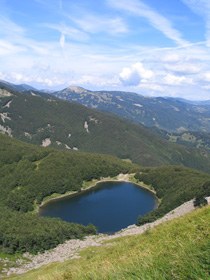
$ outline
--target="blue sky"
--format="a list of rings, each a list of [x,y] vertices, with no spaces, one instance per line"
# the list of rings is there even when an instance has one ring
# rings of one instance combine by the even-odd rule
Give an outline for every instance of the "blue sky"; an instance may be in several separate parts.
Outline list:
[[[40,88],[61,89],[70,85],[77,85],[93,90],[99,89],[132,91],[148,96],[162,96],[181,97],[189,99],[210,99],[210,0],[118,0],[21,0],[0,0],[0,78],[17,84],[27,83]]]

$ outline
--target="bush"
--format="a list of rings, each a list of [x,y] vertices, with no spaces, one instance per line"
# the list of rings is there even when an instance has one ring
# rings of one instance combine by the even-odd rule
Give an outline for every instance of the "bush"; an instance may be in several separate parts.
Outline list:
[[[202,196],[197,196],[194,201],[194,203],[193,201],[194,207],[202,207],[208,204],[208,202],[206,198]]]

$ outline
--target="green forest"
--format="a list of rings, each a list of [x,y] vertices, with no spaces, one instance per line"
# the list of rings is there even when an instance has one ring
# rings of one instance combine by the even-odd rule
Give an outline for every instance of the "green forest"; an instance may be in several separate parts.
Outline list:
[[[50,148],[44,148],[21,142],[7,136],[0,134],[0,190],[1,194],[0,199],[0,250],[11,253],[28,251],[34,253],[52,248],[70,238],[81,238],[88,234],[96,234],[96,229],[93,225],[85,226],[69,223],[56,219],[39,217],[34,210],[42,202],[44,198],[55,193],[63,194],[69,191],[80,191],[84,182],[103,177],[113,177],[121,173],[136,173],[136,179],[152,186],[155,191],[160,202],[159,207],[155,210],[143,217],[138,218],[137,224],[141,224],[153,221],[183,203],[197,196],[206,195],[210,195],[210,175],[194,170],[178,166],[168,166],[152,168],[144,168],[116,158],[108,155],[92,154],[75,151],[61,151]]]
[[[44,197],[48,196],[54,193],[62,194],[68,191],[77,191],[81,190],[83,182],[102,177],[114,176],[120,173],[126,173],[136,170],[136,166],[113,157],[104,155],[92,154],[70,151],[65,152],[52,149],[44,148],[21,142],[0,134],[0,190],[1,194],[0,199],[0,250],[11,253],[18,252],[33,252],[33,253],[54,247],[58,244],[70,238],[82,238],[84,235],[96,233],[95,227],[91,225],[86,227],[65,222],[58,219],[42,218],[33,212],[35,206],[40,204]]]
[[[87,108],[79,104],[63,101],[51,96],[38,92],[36,96],[26,93],[22,93],[9,90],[11,96],[5,97],[0,97],[0,113],[9,115],[3,122],[0,117],[0,125],[6,128],[10,128],[12,136],[22,141],[38,145],[41,145],[45,139],[50,139],[51,142],[50,147],[66,150],[75,148],[85,152],[108,154],[115,156],[122,159],[128,159],[135,163],[145,166],[156,166],[172,164],[178,164],[193,168],[207,172],[210,170],[210,154],[204,149],[200,149],[192,148],[172,143],[164,139],[150,129],[140,124],[138,125],[109,113],[105,113]],[[11,102],[10,108],[6,107],[7,102]],[[88,132],[84,126],[85,122],[88,127]]]
[[[149,168],[144,168],[134,176],[138,181],[142,181],[146,184],[150,186],[155,190],[156,194],[159,199],[159,205],[157,209],[147,214],[143,217],[139,217],[137,224],[139,225],[156,220],[177,207],[183,203],[196,197],[204,197],[210,195],[210,175],[199,171],[179,166],[163,166],[165,167]]]

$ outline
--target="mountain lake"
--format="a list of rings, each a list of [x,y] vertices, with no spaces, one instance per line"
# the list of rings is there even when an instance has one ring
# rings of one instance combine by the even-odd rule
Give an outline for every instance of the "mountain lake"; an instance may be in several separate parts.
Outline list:
[[[40,216],[57,217],[69,222],[79,223],[84,225],[93,224],[97,227],[99,233],[106,233],[110,234],[120,230],[132,224],[135,224],[139,215],[143,216],[157,207],[157,198],[153,193],[135,184],[128,182],[122,182],[99,182],[96,186],[86,191],[74,195],[56,199],[50,201],[41,207],[39,213]]]

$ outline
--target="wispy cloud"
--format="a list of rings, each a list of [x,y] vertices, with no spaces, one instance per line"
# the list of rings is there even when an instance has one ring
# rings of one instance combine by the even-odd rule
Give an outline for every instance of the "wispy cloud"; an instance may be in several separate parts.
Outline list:
[[[208,0],[182,0],[191,10],[205,19],[206,31],[206,42],[208,47],[210,47],[210,1]]]
[[[0,27],[1,25],[0,31],[0,35],[3,36],[14,38],[19,37],[17,36],[22,36],[26,33],[26,29],[21,26],[17,24],[13,21],[7,17],[3,16],[1,16],[0,19]]]
[[[83,31],[90,33],[99,33],[101,32],[114,35],[121,33],[126,33],[128,32],[128,28],[127,24],[123,21],[123,19],[119,17],[115,17],[111,18],[108,16],[105,17],[101,15],[99,16],[91,14],[86,14],[79,18],[75,17],[70,17],[72,21],[78,25]]]
[[[62,49],[64,49],[65,45],[65,36],[62,32],[60,38],[59,42]]]
[[[165,83],[169,85],[173,85],[173,86],[185,84],[191,84],[193,83],[191,78],[188,78],[184,76],[178,76],[168,73],[163,79],[163,83]]]
[[[202,62],[195,63],[191,62],[190,63],[188,62],[179,61],[175,63],[174,64],[174,60],[173,63],[166,63],[164,66],[166,70],[179,74],[184,75],[196,74],[200,72],[202,68]]]
[[[63,1],[61,0],[59,0],[59,9],[62,13],[63,9]]]
[[[0,40],[0,56],[10,55],[12,54],[16,54],[24,51],[27,49],[23,46],[19,46],[11,43],[5,40]]]
[[[125,0],[117,1],[107,0],[107,3],[112,7],[117,9],[124,10],[124,11],[140,17],[146,18],[153,27],[161,32],[168,38],[175,42],[175,43],[179,45],[184,45],[189,43],[185,40],[184,40],[180,32],[173,27],[171,22],[166,18],[159,13],[154,10],[150,7],[139,0],[131,0],[129,1]]]
[[[44,23],[46,24],[42,24],[42,26],[47,28],[52,29],[57,31],[61,34],[60,41],[64,39],[64,36],[66,36],[71,40],[81,41],[85,41],[89,39],[89,37],[87,33],[80,30],[76,28],[70,26],[63,23],[59,24],[49,23]]]

